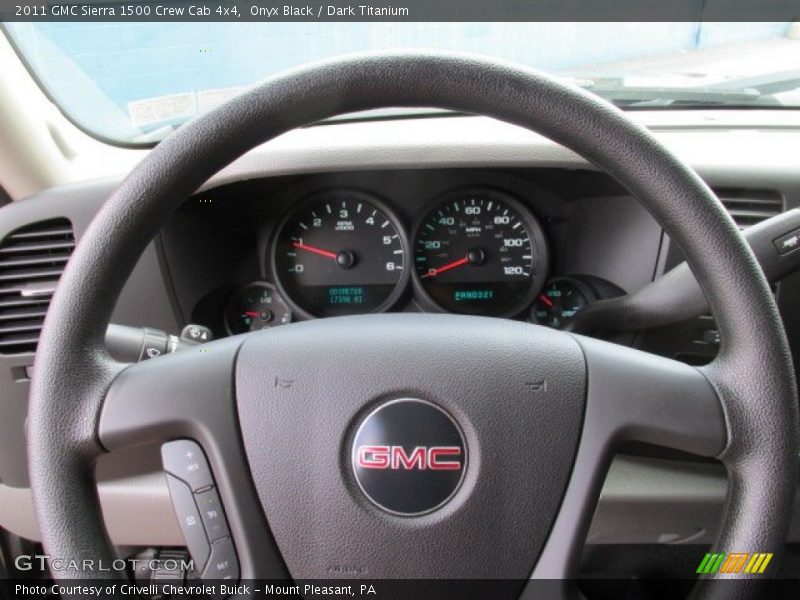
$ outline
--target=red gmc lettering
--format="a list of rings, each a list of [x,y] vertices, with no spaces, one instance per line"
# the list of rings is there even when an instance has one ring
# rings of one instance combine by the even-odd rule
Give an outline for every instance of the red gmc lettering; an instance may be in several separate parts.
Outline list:
[[[459,457],[462,450],[458,447],[431,447],[428,453],[428,464],[430,469],[435,470],[457,470],[461,468],[461,460],[446,460],[446,457]]]
[[[356,461],[359,467],[367,469],[389,470],[426,470],[458,470],[463,466],[460,457],[462,450],[456,446],[438,446],[428,447],[420,446],[416,447],[408,454],[403,446],[360,446],[357,451]]]
[[[410,456],[407,456],[403,447],[394,445],[391,449],[391,468],[396,470],[402,467],[408,471],[415,468],[423,470],[426,468],[426,453],[424,447],[416,447],[412,452]]]
[[[357,459],[357,465],[363,468],[374,469],[384,469],[389,468],[389,446],[362,446],[358,448]]]

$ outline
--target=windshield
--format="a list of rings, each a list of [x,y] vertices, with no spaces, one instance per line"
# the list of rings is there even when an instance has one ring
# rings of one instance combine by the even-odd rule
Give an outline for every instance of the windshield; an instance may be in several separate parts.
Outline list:
[[[757,107],[762,108],[800,107],[800,31],[790,23],[387,23],[121,23],[6,23],[6,32],[36,78],[65,115],[87,132],[115,144],[153,144],[190,118],[214,108],[242,90],[278,72],[311,61],[359,51],[395,49],[431,49],[465,51],[513,61],[561,75],[625,108]]]

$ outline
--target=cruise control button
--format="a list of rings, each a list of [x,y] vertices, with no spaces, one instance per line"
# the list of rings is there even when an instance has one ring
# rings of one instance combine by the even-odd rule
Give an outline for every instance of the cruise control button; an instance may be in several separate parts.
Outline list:
[[[222,538],[230,535],[226,522],[220,499],[216,489],[213,488],[209,490],[195,494],[195,500],[209,540],[213,542]]]
[[[187,483],[194,492],[213,485],[213,479],[203,451],[196,442],[189,440],[177,440],[162,445],[161,451],[164,470]]]
[[[231,580],[236,581],[239,577],[239,566],[233,543],[230,536],[217,541],[212,544],[211,554],[206,568],[203,572],[202,577],[205,580]]]
[[[167,481],[175,513],[184,536],[188,550],[194,562],[196,572],[203,572],[210,553],[210,546],[204,528],[202,520],[194,500],[194,496],[186,483],[169,474],[166,474]]]

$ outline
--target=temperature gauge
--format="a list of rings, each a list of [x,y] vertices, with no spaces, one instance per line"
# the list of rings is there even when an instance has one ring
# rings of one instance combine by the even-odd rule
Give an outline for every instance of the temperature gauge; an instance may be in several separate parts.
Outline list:
[[[557,329],[567,329],[578,313],[586,307],[595,297],[590,288],[578,280],[567,278],[558,278],[549,281],[539,295],[531,310],[530,320],[535,323]]]
[[[230,334],[236,334],[249,332],[285,324],[291,322],[292,316],[290,309],[273,285],[266,283],[258,282],[250,284],[234,293],[225,311],[225,327]]]

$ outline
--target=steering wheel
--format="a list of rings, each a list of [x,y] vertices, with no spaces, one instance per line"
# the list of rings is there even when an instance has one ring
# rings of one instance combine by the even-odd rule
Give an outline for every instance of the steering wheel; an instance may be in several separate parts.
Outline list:
[[[31,484],[45,549],[53,557],[112,564],[115,554],[103,524],[92,468],[100,454],[140,445],[192,439],[206,461],[228,525],[227,549],[241,578],[497,578],[530,582],[509,595],[536,593],[538,583],[567,597],[576,590],[564,580],[576,577],[580,552],[610,459],[621,444],[636,440],[721,460],[728,473],[727,498],[715,548],[723,552],[772,552],[778,558],[787,533],[798,469],[798,404],[791,357],[773,297],[755,259],[718,200],[694,172],[622,112],[586,92],[529,69],[471,56],[409,53],[359,56],[317,64],[280,75],[176,131],[149,153],[114,192],[83,235],[53,298],[40,341],[30,401],[28,428]],[[723,341],[717,358],[707,367],[697,368],[621,346],[519,322],[477,317],[416,314],[370,315],[316,320],[225,339],[140,364],[118,364],[104,350],[104,334],[115,303],[138,258],[170,214],[212,175],[251,148],[292,129],[336,115],[389,106],[429,106],[485,115],[536,131],[577,152],[620,182],[644,204],[684,252],[710,303]],[[708,598],[754,598],[761,577],[742,573],[701,578],[693,592]],[[122,578],[113,571],[56,572],[56,578]],[[720,576],[741,579],[723,587]]]

